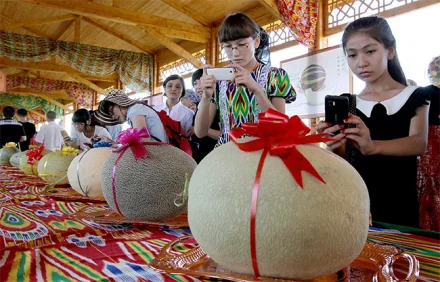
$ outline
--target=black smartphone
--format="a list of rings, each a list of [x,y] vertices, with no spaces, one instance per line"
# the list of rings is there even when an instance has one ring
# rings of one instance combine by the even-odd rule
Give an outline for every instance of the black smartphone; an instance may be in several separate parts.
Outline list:
[[[344,124],[344,119],[348,119],[349,107],[349,101],[348,97],[331,95],[327,95],[326,97],[325,95],[325,121],[332,124],[333,125],[340,124]]]
[[[92,138],[91,141],[92,139],[92,144],[94,144],[102,140],[100,139],[102,138]]]

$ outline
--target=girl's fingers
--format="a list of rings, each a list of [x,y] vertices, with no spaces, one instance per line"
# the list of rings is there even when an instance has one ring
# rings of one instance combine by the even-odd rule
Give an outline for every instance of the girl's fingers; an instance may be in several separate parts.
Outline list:
[[[344,125],[336,125],[329,127],[324,130],[325,133],[333,133],[340,130],[344,128]]]
[[[331,141],[326,142],[326,145],[329,146],[330,146],[339,142],[343,140],[344,140],[346,135],[341,133],[340,134],[336,134],[338,135],[332,137],[333,139],[337,139],[339,140]]]
[[[332,151],[340,147],[345,144],[347,140],[345,139],[343,139],[339,141],[329,146],[329,147]]]
[[[341,130],[342,133],[347,134],[354,134],[359,135],[361,132],[360,128],[349,128]]]

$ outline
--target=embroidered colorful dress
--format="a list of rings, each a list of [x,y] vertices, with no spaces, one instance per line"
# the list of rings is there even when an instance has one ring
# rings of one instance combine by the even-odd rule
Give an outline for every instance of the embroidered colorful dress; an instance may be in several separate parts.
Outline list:
[[[258,113],[262,112],[261,107],[257,104],[256,95],[244,86],[238,86],[230,81],[221,81],[217,83],[215,97],[214,101],[217,106],[220,113],[220,117],[221,133],[217,143],[217,147],[225,143],[229,142],[229,138],[228,133],[232,128],[239,127],[244,123],[249,123],[258,122]],[[251,73],[252,76],[266,93],[269,100],[275,97],[285,98],[287,104],[296,100],[296,94],[290,82],[289,76],[285,70],[261,64],[258,64]]]

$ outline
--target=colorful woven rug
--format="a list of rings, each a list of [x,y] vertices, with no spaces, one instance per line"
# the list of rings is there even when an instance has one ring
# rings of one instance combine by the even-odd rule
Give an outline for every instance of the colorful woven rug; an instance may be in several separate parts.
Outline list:
[[[95,204],[86,202],[65,202],[39,196],[37,192],[38,187],[31,185],[18,185],[18,179],[11,179],[4,168],[0,167],[0,281],[144,281],[200,281],[194,277],[159,273],[149,268],[149,263],[158,253],[162,247],[175,238],[189,234],[189,229],[126,224],[97,224],[89,220],[71,217],[70,215],[83,208]],[[368,238],[371,242],[394,245],[417,256],[421,264],[420,281],[440,281],[440,241],[423,237],[400,233],[392,233],[385,231],[371,230]],[[180,245],[179,251],[185,251],[194,246],[190,244]]]

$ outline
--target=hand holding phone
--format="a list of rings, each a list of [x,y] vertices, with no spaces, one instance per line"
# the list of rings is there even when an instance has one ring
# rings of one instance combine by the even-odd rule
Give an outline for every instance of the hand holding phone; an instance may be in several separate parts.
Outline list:
[[[234,76],[235,70],[234,68],[209,68],[207,69],[206,70],[208,75],[213,75],[216,79],[218,81],[230,81],[232,80]]]
[[[349,101],[348,97],[342,96],[327,95],[325,98],[325,121],[333,125],[340,124],[344,124],[344,120],[348,118],[349,110]]]

